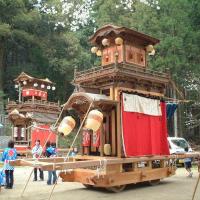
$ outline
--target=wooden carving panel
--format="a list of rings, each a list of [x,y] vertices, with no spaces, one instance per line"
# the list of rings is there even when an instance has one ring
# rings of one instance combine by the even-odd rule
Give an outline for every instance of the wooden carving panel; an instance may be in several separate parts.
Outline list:
[[[125,49],[126,53],[126,62],[135,64],[141,66],[145,67],[146,63],[145,50],[131,46],[132,45],[126,45]]]
[[[108,47],[104,49],[103,48],[102,59],[102,66],[108,65],[114,63],[115,63],[115,58],[116,60],[115,56],[116,58],[115,54],[118,53],[118,63],[122,62],[123,61],[122,56],[123,58],[122,53],[122,46],[110,46],[112,47]]]

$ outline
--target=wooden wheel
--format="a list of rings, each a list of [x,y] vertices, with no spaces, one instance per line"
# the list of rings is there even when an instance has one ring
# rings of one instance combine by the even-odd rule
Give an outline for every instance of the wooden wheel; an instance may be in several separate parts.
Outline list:
[[[94,188],[92,187],[94,186],[87,184],[83,184],[83,186],[84,186],[88,189]]]
[[[109,191],[117,193],[123,191],[125,189],[126,185],[118,185],[120,186],[107,187],[106,189]]]
[[[152,186],[158,185],[160,183],[160,179],[155,179],[157,180],[153,180],[149,181],[149,184]]]

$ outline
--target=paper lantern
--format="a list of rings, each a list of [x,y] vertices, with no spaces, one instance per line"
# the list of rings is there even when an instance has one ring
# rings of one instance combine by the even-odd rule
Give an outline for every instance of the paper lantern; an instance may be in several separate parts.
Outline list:
[[[58,128],[58,132],[61,133],[65,134],[63,135],[68,135],[74,128],[76,123],[74,119],[70,116],[65,116],[67,117],[64,117],[60,124]]]
[[[41,84],[41,88],[45,88],[45,85],[43,84]]]
[[[111,155],[111,145],[109,144],[105,144],[104,147],[104,154],[108,156]]]
[[[105,37],[102,41],[102,45],[105,46],[109,46],[110,43],[108,39],[106,38]]]
[[[23,81],[23,84],[26,85],[27,85],[27,81]]]
[[[148,52],[152,52],[154,49],[153,45],[149,45],[147,46],[146,47],[146,51]]]
[[[101,50],[98,50],[96,53],[96,55],[100,57],[101,55],[102,57],[102,53]]]
[[[21,137],[25,137],[25,128],[21,128]]]
[[[54,85],[52,88],[53,91],[56,89]]]
[[[154,49],[147,55],[154,56],[155,54],[155,49]]]
[[[122,45],[123,43],[123,39],[121,37],[117,37],[115,40],[115,44],[118,45]]]
[[[95,132],[99,129],[102,123],[103,119],[103,115],[100,111],[96,110],[91,110],[93,111],[90,111],[86,120],[85,124],[85,128],[90,129],[91,129]]]
[[[34,87],[37,87],[38,85],[38,83],[34,83]]]
[[[91,50],[92,53],[96,53],[98,50],[98,48],[96,47],[92,47]]]
[[[14,137],[18,137],[18,127],[14,127],[13,130],[13,135]]]

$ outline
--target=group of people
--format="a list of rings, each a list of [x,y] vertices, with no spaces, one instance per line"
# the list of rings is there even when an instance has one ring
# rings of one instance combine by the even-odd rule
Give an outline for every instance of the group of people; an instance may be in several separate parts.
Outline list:
[[[57,152],[56,143],[51,143],[49,140],[46,144],[45,152],[43,152],[43,150],[42,146],[40,144],[40,140],[36,140],[35,145],[32,150],[32,152],[33,158],[37,159],[37,158],[41,157],[43,153],[47,157],[55,157],[57,156]],[[57,180],[57,175],[55,170],[51,171],[48,171],[48,176],[47,185],[55,184]],[[37,181],[38,180],[37,172],[39,169],[39,176],[41,181],[45,180],[44,179],[44,174],[41,168],[34,168],[34,177],[33,181]]]
[[[9,162],[17,159],[17,152],[15,148],[14,147],[14,141],[10,140],[8,143],[8,147],[3,151],[1,161],[5,162],[4,163],[3,170],[0,170],[0,187],[4,185],[6,189],[11,189],[13,188],[14,178],[14,168]],[[57,156],[57,152],[56,143],[47,142],[46,147],[44,152],[43,149],[41,145],[40,144],[40,140],[36,140],[35,142],[35,146],[33,147],[32,152],[33,158],[37,159],[43,155],[47,157],[55,157]],[[48,174],[47,185],[55,184],[57,180],[57,175],[55,170],[51,171],[48,171]],[[37,173],[39,169],[39,176],[41,181],[44,181],[44,172],[40,169],[42,168],[34,168],[34,177],[33,181],[37,181],[38,179],[38,175]]]

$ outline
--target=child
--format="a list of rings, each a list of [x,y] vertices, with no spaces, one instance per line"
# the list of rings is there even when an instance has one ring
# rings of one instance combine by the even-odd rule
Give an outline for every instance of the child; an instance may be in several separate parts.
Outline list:
[[[56,143],[51,143],[51,146],[47,147],[46,149],[46,153],[47,157],[55,157],[57,156],[57,152]],[[48,171],[48,176],[47,185],[51,185],[52,183],[55,184],[57,180],[57,177],[56,170],[51,170],[53,171]],[[52,180],[52,175],[53,177],[53,183]]]
[[[78,151],[77,147],[75,147],[71,150],[73,151],[70,151],[69,157],[73,157],[77,155]]]
[[[1,170],[0,171],[0,187],[5,185],[5,173],[3,169]]]
[[[14,141],[10,140],[8,143],[8,147],[4,150],[2,157],[2,161],[4,161],[4,167],[6,178],[6,187],[4,188],[8,189],[12,189],[13,187],[14,178],[13,177],[14,167],[9,164],[9,161],[12,160],[16,160],[17,156],[17,152],[15,148],[14,147]]]
[[[40,140],[36,140],[35,142],[35,146],[33,147],[32,152],[33,158],[37,159],[38,158],[42,155],[43,149],[41,145],[40,144]],[[44,180],[44,176],[43,172],[39,167],[40,176],[40,180],[42,181]],[[32,181],[37,181],[37,169],[39,168],[34,168],[34,180]]]
[[[192,159],[193,158],[185,158],[184,161],[185,168],[189,174],[188,177],[192,177],[193,173],[191,170],[192,164],[191,165]],[[188,152],[188,147],[186,147],[185,150],[185,152]]]

